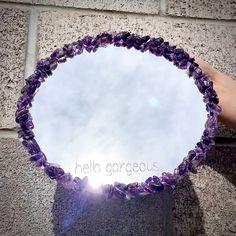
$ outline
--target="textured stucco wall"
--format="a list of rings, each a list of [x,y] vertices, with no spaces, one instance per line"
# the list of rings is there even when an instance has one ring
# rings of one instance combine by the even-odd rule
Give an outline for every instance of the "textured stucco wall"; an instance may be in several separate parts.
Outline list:
[[[28,160],[28,156],[21,144],[17,139],[14,120],[15,102],[24,83],[24,78],[33,73],[35,61],[40,58],[47,56],[54,48],[60,47],[65,43],[71,42],[86,34],[95,35],[102,31],[110,31],[129,30],[137,33],[163,37],[172,44],[178,45],[208,61],[216,67],[236,79],[236,2],[232,0],[219,1],[209,0],[167,0],[133,0],[129,1],[119,0],[86,0],[82,1],[70,0],[18,0],[4,1],[0,0],[0,151],[0,234],[5,236],[22,235],[149,235],[236,235],[236,132],[221,125],[218,132],[218,143],[209,155],[207,161],[200,166],[196,175],[191,174],[184,179],[173,192],[167,191],[151,197],[146,197],[128,201],[98,199],[81,197],[66,192],[46,177],[42,171],[34,167]]]

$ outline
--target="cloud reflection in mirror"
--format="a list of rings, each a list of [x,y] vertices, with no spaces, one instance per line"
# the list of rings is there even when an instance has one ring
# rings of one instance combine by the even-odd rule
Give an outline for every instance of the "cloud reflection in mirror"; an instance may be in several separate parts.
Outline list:
[[[35,98],[32,114],[35,126],[34,131],[39,144],[50,162],[59,164],[65,171],[80,177],[88,176],[90,183],[94,186],[104,183],[122,182],[126,183],[143,181],[150,176],[159,175],[163,172],[172,172],[182,160],[188,151],[192,149],[199,140],[202,134],[206,117],[205,107],[202,101],[202,96],[198,91],[193,82],[184,71],[178,69],[165,59],[146,53],[141,53],[133,49],[117,48],[110,46],[106,48],[101,48],[94,54],[84,53],[59,66],[54,73],[42,86]]]

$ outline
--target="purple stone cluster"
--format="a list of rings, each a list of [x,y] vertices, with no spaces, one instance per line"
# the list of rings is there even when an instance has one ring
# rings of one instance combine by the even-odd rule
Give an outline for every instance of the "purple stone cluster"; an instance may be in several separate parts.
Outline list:
[[[179,166],[175,169],[173,174],[164,172],[160,177],[154,176],[150,177],[144,182],[127,184],[119,183],[109,184],[101,186],[102,192],[110,198],[114,196],[121,198],[125,198],[129,199],[139,195],[146,195],[161,191],[168,187],[175,188],[177,182],[189,172],[196,173],[196,168],[199,164],[206,156],[206,154],[214,144],[213,140],[217,126],[217,117],[222,109],[218,106],[219,100],[215,91],[213,88],[213,84],[202,71],[197,63],[183,49],[172,46],[161,38],[152,38],[149,36],[141,36],[127,32],[114,33],[112,34],[105,32],[93,37],[87,36],[73,43],[64,45],[63,48],[56,49],[50,56],[39,61],[33,74],[26,79],[26,84],[21,91],[21,95],[17,103],[16,118],[18,124],[18,136],[23,140],[22,143],[27,149],[30,155],[30,160],[34,162],[37,167],[41,167],[50,178],[56,180],[68,189],[72,189],[79,192],[83,191],[88,185],[88,177],[81,179],[78,177],[73,178],[70,173],[65,173],[63,169],[57,165],[47,162],[47,158],[37,143],[32,130],[34,126],[31,115],[29,111],[32,105],[33,99],[42,82],[50,76],[60,63],[64,63],[68,59],[80,54],[85,51],[89,52],[95,52],[100,47],[105,47],[110,44],[112,44],[117,47],[126,47],[127,49],[134,48],[142,52],[147,51],[157,56],[162,56],[171,62],[181,70],[186,70],[189,76],[192,77],[198,89],[203,95],[203,100],[206,104],[207,118],[205,125],[205,129],[200,140],[192,150],[190,150]]]

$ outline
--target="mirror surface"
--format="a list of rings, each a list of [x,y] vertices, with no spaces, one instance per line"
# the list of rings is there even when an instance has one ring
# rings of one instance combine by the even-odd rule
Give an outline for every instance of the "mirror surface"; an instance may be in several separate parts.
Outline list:
[[[46,155],[49,162],[59,164],[66,172],[70,172],[74,176],[82,177],[88,176],[90,185],[95,187],[103,184],[118,182],[128,183],[145,181],[149,176],[155,175],[160,176],[162,172],[173,172],[190,150],[194,148],[195,144],[199,141],[203,131],[206,118],[205,106],[202,100],[202,96],[199,92],[192,79],[187,76],[186,72],[178,69],[163,57],[157,57],[149,53],[141,53],[134,49],[118,48],[111,45],[106,48],[99,48],[97,52],[90,54],[86,52],[60,65],[41,87],[35,98],[31,112],[35,126],[34,131],[37,140],[41,148]]]

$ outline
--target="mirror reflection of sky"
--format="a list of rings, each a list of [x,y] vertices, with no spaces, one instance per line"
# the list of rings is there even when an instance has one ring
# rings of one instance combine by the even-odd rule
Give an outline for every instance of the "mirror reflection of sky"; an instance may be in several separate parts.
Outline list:
[[[118,48],[111,46],[101,48],[95,53],[84,53],[58,66],[53,75],[47,79],[36,96],[32,110],[36,138],[50,162],[59,164],[65,171],[80,177],[88,176],[91,184],[110,183],[117,181],[126,183],[143,181],[150,176],[159,175],[163,172],[172,172],[201,137],[206,119],[205,105],[202,101],[202,96],[198,91],[193,82],[184,71],[178,69],[164,58],[156,57],[148,53],[141,53],[133,49]]]

